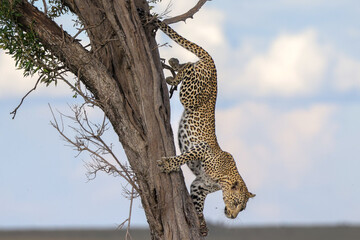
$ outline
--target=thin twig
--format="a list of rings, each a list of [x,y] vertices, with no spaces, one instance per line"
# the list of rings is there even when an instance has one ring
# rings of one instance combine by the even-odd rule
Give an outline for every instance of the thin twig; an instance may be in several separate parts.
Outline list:
[[[91,53],[94,55],[101,49],[109,43],[113,41],[117,41],[121,39],[115,38],[111,38],[107,39],[99,44],[100,46]]]
[[[97,24],[89,26],[84,27],[80,29],[77,30],[79,30],[73,37],[73,42],[79,34],[85,30],[87,30],[98,27],[104,22],[105,18],[104,16],[103,19]]]
[[[32,91],[36,90],[37,87],[39,83],[44,75],[41,75],[36,82],[34,87],[25,94],[21,100],[19,104],[10,114],[14,115],[13,116],[12,119],[14,119],[17,113],[17,111],[23,103],[25,99]]]
[[[126,222],[130,220],[129,219],[125,219],[121,224],[120,223],[116,229],[118,230],[122,229]]]
[[[80,83],[77,84],[78,87],[75,86],[69,82],[66,78],[59,74],[58,79],[63,81],[65,83],[74,91],[82,97],[85,101],[86,102],[96,106],[99,106],[98,102],[96,101],[90,96],[82,91],[80,87]]]
[[[125,239],[128,240],[128,239],[132,239],[130,233],[129,233],[131,221],[132,211],[133,204],[134,194],[134,188],[131,189],[131,194],[130,205],[129,209],[128,224],[126,231]]]
[[[44,12],[46,16],[48,11],[47,9],[47,5],[45,0],[42,0],[44,7]]]

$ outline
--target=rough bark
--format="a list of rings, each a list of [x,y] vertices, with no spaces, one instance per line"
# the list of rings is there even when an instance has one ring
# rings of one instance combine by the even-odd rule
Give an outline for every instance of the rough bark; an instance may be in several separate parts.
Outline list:
[[[93,52],[89,52],[43,13],[39,11],[26,1],[22,1],[16,8],[22,14],[16,21],[26,30],[33,29],[43,44],[55,55],[64,62],[71,72],[75,74],[95,96],[118,136],[126,153],[129,162],[136,175],[142,203],[150,228],[152,239],[202,239],[199,233],[199,225],[195,210],[185,187],[182,173],[173,173],[169,175],[161,173],[156,165],[156,160],[163,156],[175,155],[175,151],[170,123],[170,113],[168,93],[162,71],[157,45],[150,30],[146,31],[143,27],[137,15],[136,7],[148,9],[146,1],[140,0],[131,1],[119,0],[110,1],[104,0],[64,0],[65,4],[81,19],[87,29]]]

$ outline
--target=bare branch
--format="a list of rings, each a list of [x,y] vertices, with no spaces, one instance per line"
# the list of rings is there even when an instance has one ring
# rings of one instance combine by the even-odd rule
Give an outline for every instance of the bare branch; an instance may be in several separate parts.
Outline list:
[[[81,88],[81,84],[78,78],[77,83],[76,81],[75,85],[74,85],[67,80],[63,75],[59,75],[58,78],[60,80],[61,80],[69,86],[75,93],[80,95],[84,100],[87,103],[100,107],[99,103],[87,92],[89,91],[83,91]]]
[[[71,108],[75,116],[68,116],[60,113],[62,126],[61,128],[50,105],[49,106],[54,120],[51,124],[59,133],[65,141],[77,151],[78,151],[78,155],[83,152],[88,152],[93,161],[85,164],[88,171],[87,175],[89,180],[94,179],[96,176],[98,171],[102,171],[115,176],[120,176],[128,182],[136,192],[140,192],[135,180],[135,175],[129,166],[118,159],[112,149],[112,145],[107,144],[103,139],[102,136],[108,128],[108,123],[105,116],[100,124],[94,124],[89,119],[85,107],[90,105],[86,102],[80,106],[75,106]],[[67,136],[64,131],[63,122],[63,116],[74,121],[75,126],[69,126],[76,134],[73,139]],[[109,158],[104,156],[106,155],[111,157]]]
[[[122,223],[118,225],[117,230],[118,230],[122,229],[126,222],[130,220],[128,219],[129,218],[125,219]]]
[[[78,31],[73,37],[74,41],[78,35],[85,30],[87,30],[101,26],[101,23],[102,25],[105,19],[105,16],[99,23],[91,26],[88,26],[78,29]]]
[[[133,201],[138,196],[136,190],[135,192],[133,187],[131,190],[132,191],[127,192],[128,197],[129,195],[130,200],[129,213],[128,218],[121,223],[117,228],[118,229],[122,229],[127,221],[128,224],[127,225],[126,231],[125,240],[131,240],[132,238],[129,231],[130,229],[131,219],[132,215]]]
[[[91,180],[96,177],[97,173],[101,171],[114,175],[118,175],[125,179],[131,187],[130,191],[126,186],[128,185],[123,186],[123,190],[125,195],[130,201],[129,214],[127,219],[120,224],[118,228],[122,228],[127,223],[125,239],[130,240],[132,239],[129,231],[130,230],[133,204],[134,198],[138,197],[139,189],[136,183],[136,177],[128,165],[121,163],[112,150],[112,147],[107,144],[103,139],[102,136],[108,128],[105,115],[100,124],[92,123],[89,118],[85,107],[89,105],[87,102],[79,106],[76,105],[70,109],[73,111],[74,116],[67,116],[61,113],[60,112],[62,126],[61,128],[50,105],[49,105],[54,121],[50,123],[57,130],[64,140],[76,149],[80,153],[84,151],[88,152],[93,161],[86,163],[86,165],[88,172],[88,179]],[[64,133],[63,122],[63,117],[67,117],[75,122],[76,126],[77,127],[69,126],[76,134],[73,140]],[[111,163],[104,155],[110,155],[115,162],[115,164]]]
[[[129,209],[128,224],[126,231],[125,239],[128,240],[132,239],[130,233],[129,233],[131,221],[132,209],[133,205],[134,193],[134,188],[131,189],[131,194],[130,205]]]
[[[193,18],[193,15],[198,12],[203,5],[208,1],[211,1],[209,0],[199,0],[197,4],[187,12],[183,14],[179,15],[175,17],[169,18],[162,21],[167,24],[171,24],[182,21],[186,21],[186,19],[191,18]]]
[[[42,0],[44,7],[44,12],[46,16],[47,14],[47,10],[48,12],[46,1],[44,0]]]
[[[10,114],[14,115],[13,116],[12,119],[14,119],[16,115],[17,111],[20,107],[24,101],[27,96],[33,91],[36,90],[37,87],[39,83],[44,75],[41,75],[36,82],[34,87],[26,93],[24,97],[21,100],[19,104]]]

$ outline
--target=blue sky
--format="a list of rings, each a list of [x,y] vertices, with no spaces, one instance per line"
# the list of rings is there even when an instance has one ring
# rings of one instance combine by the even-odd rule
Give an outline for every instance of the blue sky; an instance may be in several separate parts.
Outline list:
[[[209,195],[205,207],[205,215],[209,222],[234,226],[296,224],[360,224],[360,183],[358,176],[360,149],[358,145],[360,137],[360,5],[358,1],[313,0],[235,1],[208,1],[205,6],[194,18],[172,26],[182,35],[204,47],[213,57],[217,65],[219,90],[216,117],[218,139],[223,149],[232,153],[236,160],[240,172],[251,191],[258,195],[249,202],[247,209],[234,220],[229,220],[224,216],[221,192]],[[50,124],[52,118],[48,103],[55,109],[69,114],[69,105],[82,101],[72,98],[72,92],[60,82],[58,87],[41,87],[27,98],[13,121],[9,114],[35,82],[36,78],[22,78],[22,73],[15,70],[14,63],[10,57],[0,52],[0,146],[1,151],[0,186],[0,228],[47,227],[115,227],[127,218],[129,202],[122,194],[121,179],[101,174],[93,181],[86,181],[84,162],[89,161],[89,156],[81,155],[75,158],[76,152],[67,146]],[[193,61],[197,59],[179,47],[160,32],[157,37],[159,44],[168,42],[172,47],[160,47],[163,58],[176,57],[183,61]],[[147,226],[140,202],[136,200],[132,221],[135,226]],[[171,99],[172,109],[172,122],[175,133],[182,108],[176,95]],[[184,12],[197,1],[174,1],[169,16]],[[116,144],[120,158],[125,159],[114,134],[109,132],[108,139]],[[189,170],[184,169],[187,185],[193,178]],[[163,12],[168,2],[164,0],[155,10]],[[71,23],[68,19],[62,19],[66,25]],[[99,114],[93,114],[94,119],[99,119]]]

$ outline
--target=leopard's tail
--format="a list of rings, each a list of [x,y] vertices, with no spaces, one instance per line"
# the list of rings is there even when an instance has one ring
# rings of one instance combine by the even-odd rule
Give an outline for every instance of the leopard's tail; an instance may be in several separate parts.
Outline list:
[[[194,43],[181,36],[168,25],[159,20],[155,20],[156,25],[167,35],[173,40],[181,46],[188,50],[194,54],[200,59],[205,60],[209,60],[213,61],[209,53],[201,47]]]

